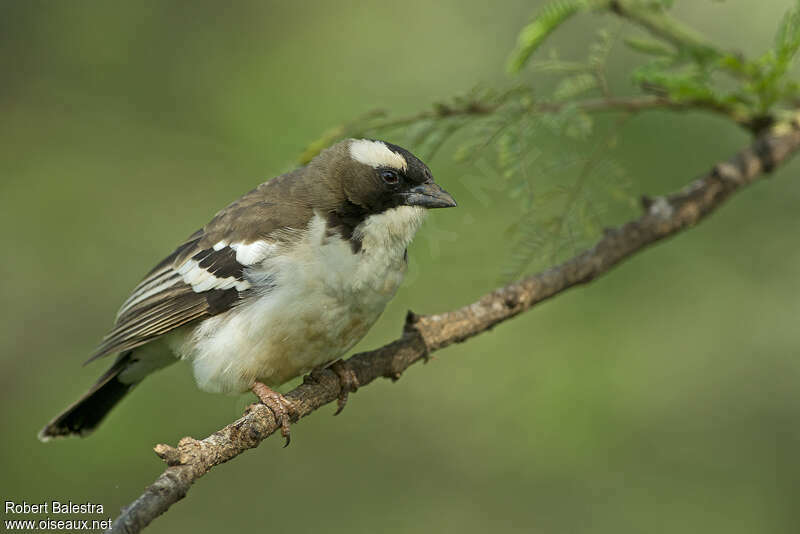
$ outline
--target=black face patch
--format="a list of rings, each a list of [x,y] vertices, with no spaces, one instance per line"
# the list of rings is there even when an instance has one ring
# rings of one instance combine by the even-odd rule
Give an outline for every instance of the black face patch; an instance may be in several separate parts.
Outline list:
[[[411,191],[420,185],[433,182],[432,173],[426,165],[409,151],[399,146],[379,140],[366,140],[380,145],[380,150],[389,152],[380,158],[384,164],[372,165],[351,158],[347,162],[356,161],[345,176],[347,200],[361,208],[356,217],[351,217],[353,224],[347,225],[353,228],[367,215],[382,213],[390,209],[405,205]],[[334,227],[338,226],[343,213],[339,212],[335,221],[330,221]],[[397,166],[401,164],[400,158],[405,161],[404,169]],[[344,235],[351,235],[352,231],[348,229]]]
[[[353,253],[358,253],[362,247],[361,239],[355,238],[353,235],[355,228],[369,215],[369,211],[347,200],[344,205],[334,211],[329,212],[326,219],[326,238],[337,235],[343,239],[349,241]]]
[[[420,184],[426,182],[433,181],[433,177],[429,168],[420,160],[409,151],[399,146],[384,141],[383,143],[392,151],[402,156],[406,161],[408,168],[404,173],[408,180],[414,184]]]

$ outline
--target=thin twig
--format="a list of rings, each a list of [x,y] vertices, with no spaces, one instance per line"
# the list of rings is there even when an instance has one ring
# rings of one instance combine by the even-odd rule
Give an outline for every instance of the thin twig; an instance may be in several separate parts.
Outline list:
[[[654,35],[670,43],[677,48],[687,48],[703,54],[708,57],[721,57],[725,54],[716,48],[713,44],[698,32],[669,15],[663,10],[654,9],[651,5],[645,5],[639,0],[608,0],[607,7],[610,11],[639,25]]]
[[[740,110],[710,100],[676,100],[660,95],[647,95],[643,96],[594,98],[571,102],[545,101],[532,103],[525,112],[533,114],[558,113],[568,108],[572,108],[589,113],[614,112],[635,113],[659,109],[677,111],[705,110],[724,116],[750,132],[759,133],[771,124],[765,117],[752,117]],[[300,164],[306,164],[322,150],[337,140],[346,137],[364,137],[371,133],[380,132],[402,128],[425,121],[444,120],[461,117],[480,117],[495,114],[508,103],[508,97],[514,92],[510,92],[492,102],[471,101],[457,106],[438,104],[427,110],[406,115],[386,117],[384,112],[375,109],[360,118],[325,132],[321,138],[308,146],[298,158]]]
[[[733,193],[781,165],[800,149],[800,127],[796,119],[789,123],[782,123],[760,137],[728,161],[719,163],[705,176],[693,182],[681,191],[655,199],[643,198],[644,215],[617,228],[607,230],[603,238],[592,248],[557,266],[491,292],[472,304],[450,312],[425,316],[409,313],[401,337],[386,346],[350,357],[343,365],[353,371],[362,387],[381,377],[396,379],[412,364],[427,357],[432,352],[454,343],[462,342],[491,328],[572,287],[590,282],[616,265],[652,244],[692,227],[715,210]],[[254,447],[280,428],[269,409],[259,403],[250,407],[243,417],[202,440],[183,438],[176,447],[160,444],[154,450],[169,466],[115,521],[109,532],[133,534],[139,532],[155,518],[185,496],[192,484],[215,466],[225,462]],[[299,407],[291,418],[296,421],[338,398],[340,385],[335,372],[326,369],[314,380],[308,380],[286,395]]]
[[[534,103],[531,107],[531,113],[557,113],[569,107],[589,113],[604,112],[623,112],[634,113],[644,111],[661,109],[676,111],[684,111],[702,109],[721,114],[747,129],[750,129],[749,119],[735,113],[732,109],[713,102],[691,100],[677,101],[664,96],[634,96],[630,97],[608,97],[587,99],[575,102],[564,102],[550,101]],[[437,106],[432,109],[403,116],[384,118],[379,118],[361,128],[366,131],[384,130],[407,126],[424,120],[443,119],[460,116],[476,116],[489,115],[496,112],[503,104],[490,104],[472,103],[462,107]]]

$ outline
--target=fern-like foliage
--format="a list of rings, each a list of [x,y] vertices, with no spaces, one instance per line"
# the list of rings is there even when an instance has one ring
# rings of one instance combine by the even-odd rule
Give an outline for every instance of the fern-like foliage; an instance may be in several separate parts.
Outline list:
[[[744,123],[750,122],[755,128],[769,124],[764,117],[779,118],[787,109],[794,108],[800,95],[798,83],[788,75],[800,48],[800,1],[783,17],[776,34],[774,47],[755,59],[749,59],[738,53],[721,51],[707,45],[703,48],[714,52],[700,55],[690,48],[679,46],[668,47],[663,41],[632,39],[626,40],[626,44],[636,51],[650,56],[651,60],[633,72],[633,78],[637,85],[648,91],[664,95],[673,100],[683,102],[694,102],[722,110],[727,110],[728,114]]]
[[[390,138],[408,147],[429,161],[446,149],[474,178],[462,184],[478,198],[485,197],[486,184],[516,201],[520,214],[508,232],[515,244],[513,257],[507,262],[505,278],[513,278],[564,259],[595,239],[609,223],[610,210],[625,218],[637,207],[630,192],[632,182],[614,155],[620,132],[631,113],[654,107],[702,109],[718,113],[755,132],[800,106],[800,86],[790,73],[800,47],[800,0],[790,9],[778,27],[772,48],[754,59],[719,48],[700,33],[669,16],[672,0],[553,0],[523,27],[507,66],[510,73],[529,73],[534,82],[523,82],[506,89],[478,88],[434,104],[431,108],[409,116],[394,117],[375,111],[332,129],[308,147],[300,159],[305,163],[323,148],[344,137],[372,136]],[[553,47],[543,58],[534,55],[557,29],[578,14],[594,11],[607,12],[635,27],[634,33],[621,25],[611,30],[600,29],[583,59],[562,59]],[[644,58],[630,73],[639,95],[620,96],[612,94],[606,77],[607,63],[617,40]],[[617,115],[599,121],[597,111],[615,111]]]
[[[509,60],[507,68],[512,73],[520,72],[530,57],[545,40],[552,33],[563,23],[576,14],[590,7],[590,2],[586,0],[556,0],[547,5],[543,10],[534,17],[530,23],[523,28],[519,34],[517,46]]]

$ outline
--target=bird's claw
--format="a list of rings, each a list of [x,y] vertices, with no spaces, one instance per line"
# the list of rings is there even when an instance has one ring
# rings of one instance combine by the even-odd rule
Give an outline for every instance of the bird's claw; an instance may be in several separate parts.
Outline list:
[[[360,385],[355,372],[341,360],[337,360],[330,367],[336,374],[339,380],[340,389],[337,401],[337,409],[334,415],[341,413],[347,402],[349,393],[356,392]]]
[[[291,440],[290,429],[291,420],[290,417],[290,412],[295,410],[292,402],[281,394],[277,392],[260,382],[256,382],[252,387],[253,393],[258,397],[260,401],[272,411],[276,421],[281,426],[281,434],[285,439],[284,448],[288,446]]]

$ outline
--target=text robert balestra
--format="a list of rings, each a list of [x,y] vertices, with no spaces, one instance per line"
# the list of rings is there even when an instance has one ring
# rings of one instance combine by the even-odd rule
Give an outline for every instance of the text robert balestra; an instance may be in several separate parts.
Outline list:
[[[30,503],[26,501],[19,502],[9,501],[5,501],[4,506],[4,510],[6,514],[100,514],[104,513],[104,508],[102,504],[97,504],[89,502],[80,503],[76,503],[72,501],[62,501],[52,500],[39,503]]]

